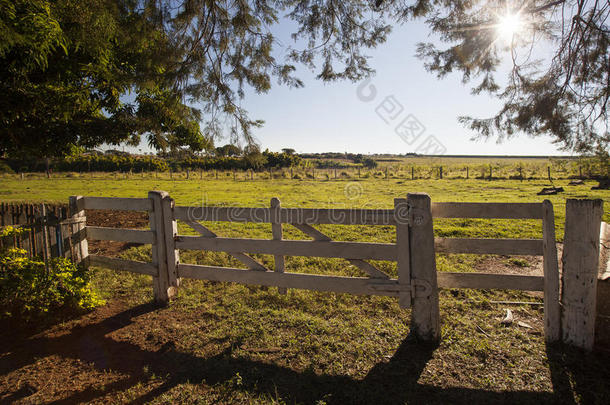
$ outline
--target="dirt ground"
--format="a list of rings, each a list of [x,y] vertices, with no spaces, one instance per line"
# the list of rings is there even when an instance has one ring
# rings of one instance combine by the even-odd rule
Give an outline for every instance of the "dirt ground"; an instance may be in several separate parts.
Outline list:
[[[133,211],[95,210],[86,210],[87,225],[93,226],[140,229],[149,227],[149,219],[147,214],[143,212]],[[88,248],[90,254],[103,255],[103,256],[116,257],[123,251],[138,244],[109,241],[89,241]]]

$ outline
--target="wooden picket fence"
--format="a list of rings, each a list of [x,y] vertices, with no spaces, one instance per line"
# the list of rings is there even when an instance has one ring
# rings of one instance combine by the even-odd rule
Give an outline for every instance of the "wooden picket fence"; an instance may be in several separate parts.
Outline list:
[[[567,200],[566,229],[563,263],[563,295],[560,301],[560,277],[555,239],[554,211],[551,202],[530,203],[433,203],[427,194],[414,193],[394,200],[394,209],[347,209],[283,208],[277,198],[273,198],[269,208],[177,206],[165,191],[150,191],[147,198],[71,197],[72,220],[84,222],[86,209],[148,211],[150,228],[145,230],[85,226],[86,238],[80,241],[80,247],[87,264],[153,276],[153,293],[158,302],[165,303],[177,292],[181,278],[187,278],[279,287],[281,294],[290,288],[397,297],[402,307],[412,307],[411,330],[419,339],[437,341],[440,337],[438,288],[502,289],[544,292],[544,320],[546,341],[551,342],[560,340],[590,349],[593,342],[594,299],[599,249],[602,200]],[[542,239],[434,238],[432,218],[482,218],[487,219],[542,220]],[[456,253],[543,256],[544,276],[473,273],[436,272],[435,253]],[[366,273],[369,277],[346,277],[285,272],[284,256],[306,256],[343,258]],[[334,241],[313,226],[320,224],[395,226],[396,243],[374,243]],[[152,244],[152,261],[148,263],[87,254],[87,239]],[[271,223],[273,239],[224,238],[219,236],[203,225],[202,221],[219,221]],[[226,252],[245,265],[247,269],[197,265],[180,263],[179,254],[180,249]],[[397,278],[392,278],[366,260],[397,261]],[[287,240],[282,237],[284,225],[294,226],[313,240]],[[247,253],[274,254],[275,266],[271,270]],[[177,221],[181,221],[198,232],[200,236],[178,235]],[[580,282],[584,276],[588,283]]]
[[[47,263],[50,258],[57,257],[69,258],[79,262],[83,256],[80,250],[80,240],[84,238],[84,219],[78,220],[71,218],[68,205],[56,204],[6,203],[0,203],[0,229],[9,226],[23,229],[19,235],[0,239],[0,249],[14,247],[25,249],[29,258],[39,257]]]

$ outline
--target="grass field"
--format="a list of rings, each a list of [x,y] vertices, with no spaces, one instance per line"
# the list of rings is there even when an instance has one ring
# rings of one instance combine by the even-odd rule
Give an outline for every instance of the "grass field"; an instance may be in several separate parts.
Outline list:
[[[602,354],[588,355],[574,350],[545,346],[542,334],[542,308],[538,305],[506,305],[497,301],[542,301],[538,295],[506,291],[441,290],[442,342],[433,348],[408,340],[410,311],[400,309],[395,299],[291,290],[283,297],[275,289],[185,280],[178,297],[168,307],[159,309],[149,305],[152,293],[149,277],[95,269],[94,286],[108,299],[108,305],[83,317],[63,322],[17,341],[3,337],[3,354],[0,358],[0,401],[20,400],[24,403],[92,401],[102,403],[314,403],[319,404],[440,403],[605,403],[609,397],[610,357]],[[165,190],[181,205],[209,204],[266,207],[272,197],[279,197],[284,207],[317,207],[392,208],[394,197],[403,197],[409,192],[428,192],[433,201],[539,202],[547,198],[554,203],[558,238],[562,238],[566,198],[600,198],[610,205],[610,191],[590,191],[593,181],[581,186],[567,186],[568,180],[554,182],[567,191],[549,198],[535,195],[548,182],[505,180],[458,180],[352,179],[321,181],[287,179],[244,181],[206,179],[176,180],[132,177],[118,181],[102,175],[97,178],[82,177],[20,180],[13,177],[0,178],[0,201],[28,200],[66,202],[69,195],[144,197],[149,190]],[[540,221],[435,220],[436,236],[538,238],[542,235]],[[537,259],[465,255],[437,255],[438,271],[506,271],[518,273],[536,271]],[[393,227],[335,226],[320,226],[321,230],[338,240],[391,242],[395,236]],[[359,270],[339,259],[287,258],[287,271],[360,276]],[[271,237],[270,225],[214,223],[209,228],[224,236]],[[225,254],[209,252],[182,252],[181,261],[241,267]],[[122,251],[122,257],[147,260],[151,249],[143,246]],[[507,328],[499,324],[506,308],[511,308],[519,322]],[[395,276],[393,263],[378,262],[380,268]],[[297,231],[286,227],[285,238],[304,238]],[[273,266],[273,257],[257,255],[266,265]],[[603,219],[610,220],[608,207]]]

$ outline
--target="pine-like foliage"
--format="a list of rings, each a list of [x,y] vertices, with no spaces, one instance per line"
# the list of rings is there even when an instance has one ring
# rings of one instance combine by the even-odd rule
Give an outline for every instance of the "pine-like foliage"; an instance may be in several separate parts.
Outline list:
[[[504,139],[522,131],[530,136],[549,135],[564,148],[585,152],[609,146],[607,105],[610,94],[609,30],[607,21],[610,2],[595,0],[156,0],[0,0],[0,123],[0,153],[55,156],[67,153],[75,146],[92,147],[104,143],[138,143],[143,135],[152,147],[163,150],[187,147],[195,151],[213,148],[213,139],[228,129],[231,138],[252,142],[252,129],[264,123],[249,117],[240,102],[248,87],[259,93],[267,92],[274,82],[294,87],[304,85],[295,75],[297,63],[314,70],[320,80],[360,80],[373,72],[365,52],[385,42],[393,24],[409,23],[413,19],[424,19],[439,40],[419,45],[417,53],[440,79],[452,72],[462,72],[464,82],[474,82],[473,93],[488,92],[503,100],[503,107],[491,118],[460,117],[461,121],[482,136]],[[277,27],[287,19],[293,28],[294,43],[284,45],[285,58],[277,60]],[[504,18],[517,15],[520,26],[508,43],[499,35]],[[497,68],[506,60],[513,60],[508,78],[497,78]]]

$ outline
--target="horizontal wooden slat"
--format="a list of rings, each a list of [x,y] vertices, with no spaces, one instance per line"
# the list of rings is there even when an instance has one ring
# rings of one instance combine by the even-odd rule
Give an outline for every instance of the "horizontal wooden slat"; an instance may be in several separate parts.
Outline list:
[[[506,289],[530,291],[543,291],[544,287],[544,277],[540,276],[513,275],[507,274],[468,273],[455,273],[437,272],[438,288],[460,288],[483,289]]]
[[[329,224],[356,225],[362,224],[371,225],[392,225],[396,223],[393,209],[327,209],[305,208],[280,208],[279,213],[279,222],[288,223]],[[179,220],[204,221],[259,222],[271,222],[271,215],[276,215],[268,208],[220,207],[192,207],[176,206],[175,211],[175,218]]]
[[[435,238],[435,249],[437,253],[460,253],[483,254],[514,255],[543,255],[543,241],[536,239],[491,239],[469,238]]]
[[[141,230],[118,228],[86,226],[86,234],[89,239],[100,240],[104,240],[126,242],[148,244],[154,244],[155,236],[153,232],[148,230]]]
[[[369,295],[397,296],[400,288],[396,279],[387,280],[351,277],[319,275],[295,273],[282,273],[267,271],[258,271],[219,267],[183,264],[178,264],[178,277],[225,282],[233,282],[252,285],[272,286],[320,291],[329,291],[339,293],[364,294]]]
[[[267,240],[259,239],[219,238],[211,238],[187,236],[178,236],[176,242],[176,248],[183,249],[234,252],[242,252],[294,256],[335,257],[351,259],[396,260],[396,245],[390,244],[324,241]]]
[[[84,209],[122,210],[145,211],[152,210],[152,204],[150,200],[146,198],[124,198],[102,197],[84,197]]]
[[[89,255],[87,260],[89,265],[108,268],[114,270],[125,271],[148,275],[157,276],[158,272],[157,268],[151,263],[132,261],[96,255]]]
[[[475,203],[453,202],[433,202],[431,206],[432,216],[438,218],[486,218],[509,219],[542,219],[542,203]]]

